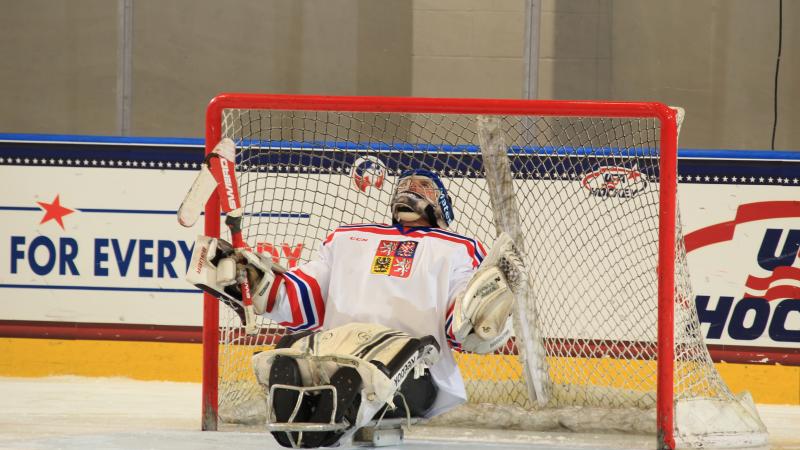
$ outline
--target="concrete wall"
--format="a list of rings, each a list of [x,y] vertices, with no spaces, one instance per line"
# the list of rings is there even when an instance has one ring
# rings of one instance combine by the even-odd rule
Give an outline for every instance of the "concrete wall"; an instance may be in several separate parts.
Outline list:
[[[106,0],[81,0],[67,1],[33,0],[21,2],[10,0],[1,0],[0,5],[0,123],[0,132],[30,132],[116,134],[117,33],[117,4]]]
[[[131,135],[203,137],[205,106],[219,92],[256,92],[355,95],[411,95],[411,3],[401,0],[227,0],[223,2],[211,0],[134,0],[133,11]],[[0,99],[0,132],[42,133],[117,134],[118,2],[106,0],[30,1],[0,0]]]
[[[362,1],[343,0],[305,1],[284,0],[280,1],[239,0],[222,2],[207,1],[199,8],[197,0],[137,0],[135,4],[133,72],[134,92],[132,128],[136,134],[181,135],[202,136],[205,105],[219,92],[299,93],[341,95],[411,95],[410,46],[411,9],[405,2],[396,0]]]
[[[175,0],[135,0],[133,4],[131,135],[144,136],[203,136],[203,108],[214,94],[226,91],[366,95],[522,98],[524,67],[525,0]],[[778,39],[778,0],[678,0],[667,2],[643,2],[635,0],[534,0],[541,10],[537,88],[539,98],[572,99],[655,100],[686,107],[688,118],[682,131],[681,146],[699,148],[770,149],[773,117],[773,88]],[[119,2],[104,0],[0,0],[0,132],[119,134],[118,120]],[[775,149],[800,149],[800,74],[800,1],[783,1],[783,43]]]
[[[432,97],[503,98],[522,98],[523,75],[524,0],[414,0],[413,5],[413,95]]]
[[[775,70],[778,50],[778,1],[721,0],[699,1],[642,2],[634,0],[617,0],[611,3],[611,71],[610,96],[621,99],[654,99],[686,107],[687,119],[680,138],[683,146],[705,148],[770,149],[772,135]],[[778,119],[774,148],[800,150],[800,127],[795,126],[800,116],[800,2],[784,0],[782,52],[779,76]]]

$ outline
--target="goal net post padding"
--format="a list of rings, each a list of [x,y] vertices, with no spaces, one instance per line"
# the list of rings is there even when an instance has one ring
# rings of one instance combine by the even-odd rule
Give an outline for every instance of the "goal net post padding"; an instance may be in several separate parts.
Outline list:
[[[455,354],[473,406],[483,404],[481,425],[527,428],[567,411],[575,424],[584,416],[606,415],[612,423],[585,426],[620,431],[632,411],[640,414],[628,431],[656,433],[660,445],[718,445],[766,442],[766,431],[748,397],[734,397],[718,374],[704,344],[692,297],[677,208],[677,134],[682,111],[655,103],[450,99],[223,94],[212,100],[207,111],[206,152],[224,136],[236,141],[239,188],[244,208],[243,235],[248,245],[291,267],[313,259],[323,239],[339,225],[355,223],[391,223],[389,201],[398,173],[416,167],[437,172],[452,197],[455,211],[454,232],[478,239],[489,248],[500,231],[508,231],[522,252],[532,281],[516,298],[513,339],[494,355]],[[264,318],[257,336],[245,335],[237,317],[212,297],[204,297],[204,340],[203,429],[216,429],[218,420],[263,423],[264,393],[256,383],[249,363],[253,352],[271,348],[286,331]],[[213,195],[205,213],[206,235],[220,236],[220,209]],[[464,409],[433,421],[460,423],[471,415]],[[497,420],[487,421],[488,411],[499,411]]]

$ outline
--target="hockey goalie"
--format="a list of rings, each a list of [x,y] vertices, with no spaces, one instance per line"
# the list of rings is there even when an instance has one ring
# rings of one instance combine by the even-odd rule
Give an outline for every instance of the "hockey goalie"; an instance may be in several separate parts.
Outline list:
[[[197,238],[187,280],[219,298],[238,313],[248,332],[254,332],[255,315],[267,316],[290,330],[274,350],[258,353],[252,358],[256,377],[267,393],[268,428],[281,446],[310,448],[346,444],[358,430],[383,419],[429,418],[447,411],[466,401],[465,388],[453,355],[444,347],[481,353],[493,352],[509,340],[514,293],[526,280],[526,271],[508,234],[499,236],[488,255],[479,241],[447,230],[454,218],[453,204],[439,176],[423,169],[408,170],[397,177],[391,200],[391,224],[341,225],[322,242],[316,259],[289,271],[272,263],[271,259],[251,251],[243,242],[238,224],[241,214],[233,170],[235,147],[233,141],[224,138],[209,157],[178,213],[181,224],[192,225],[215,188],[220,194],[233,242],[202,236]]]

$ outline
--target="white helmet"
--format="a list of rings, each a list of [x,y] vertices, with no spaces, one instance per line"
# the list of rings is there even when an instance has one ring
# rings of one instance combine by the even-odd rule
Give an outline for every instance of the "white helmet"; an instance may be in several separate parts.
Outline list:
[[[454,216],[451,200],[440,178],[433,172],[422,169],[406,170],[399,176],[391,202],[393,224],[401,221],[411,221],[425,217],[432,226],[446,229],[453,220]]]

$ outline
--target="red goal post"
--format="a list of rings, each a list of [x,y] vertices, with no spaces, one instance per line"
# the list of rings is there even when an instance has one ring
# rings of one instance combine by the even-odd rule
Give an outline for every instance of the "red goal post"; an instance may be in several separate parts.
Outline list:
[[[453,99],[386,97],[347,97],[246,94],[230,93],[217,96],[208,105],[206,117],[206,153],[211,152],[222,136],[223,111],[233,109],[279,111],[305,111],[367,113],[444,114],[559,117],[650,118],[658,121],[659,173],[658,185],[660,193],[658,211],[657,364],[656,425],[659,448],[674,448],[674,386],[675,334],[674,326],[676,244],[677,145],[678,125],[676,119],[676,110],[661,103],[647,102]],[[203,348],[202,429],[217,430],[220,329],[219,302],[213,297],[204,293]],[[213,194],[207,204],[205,212],[205,235],[220,236],[220,207],[217,195]]]

